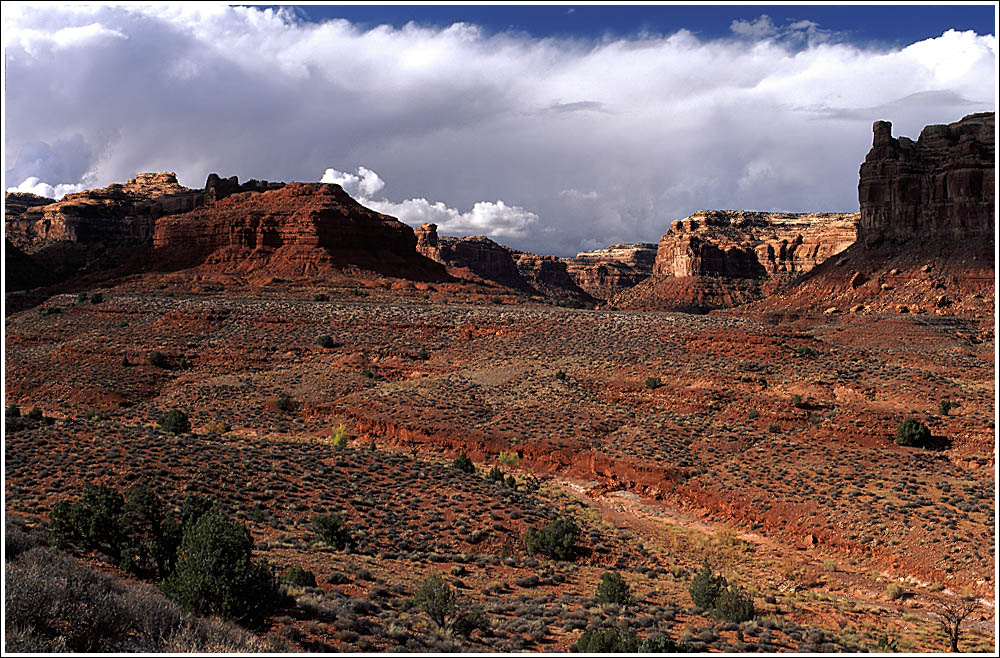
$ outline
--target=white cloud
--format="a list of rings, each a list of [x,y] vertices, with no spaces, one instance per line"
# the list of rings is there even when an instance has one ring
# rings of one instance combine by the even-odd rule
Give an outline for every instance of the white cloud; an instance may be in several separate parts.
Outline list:
[[[862,48],[825,39],[821,25],[798,20],[779,25],[763,17],[733,25],[732,38],[704,42],[689,32],[592,42],[487,33],[473,25],[381,27],[365,30],[340,19],[320,24],[298,22],[291,11],[201,3],[110,5],[53,5],[5,7],[6,117],[5,186],[28,179],[99,186],[146,171],[175,170],[184,185],[201,186],[208,172],[272,180],[308,180],[333,162],[364,163],[371,169],[332,173],[390,214],[434,221],[452,233],[491,231],[517,248],[564,254],[575,253],[584,242],[656,241],[670,221],[700,208],[777,208],[794,211],[857,209],[857,169],[871,145],[871,121],[891,119],[895,133],[915,137],[925,124],[955,121],[970,112],[994,108],[995,37],[942,30],[942,36],[903,47]],[[395,201],[382,199],[383,177],[391,182]]]
[[[11,193],[15,192],[22,193],[29,193],[58,200],[66,194],[82,191],[85,185],[79,184],[58,184],[53,186],[40,180],[36,177],[29,177],[15,187],[7,187],[6,192]]]
[[[441,234],[458,235],[481,234],[497,238],[525,236],[539,219],[537,215],[518,206],[511,206],[500,200],[495,202],[483,201],[476,202],[470,211],[462,212],[439,201],[432,203],[424,198],[413,198],[395,203],[385,198],[377,199],[372,197],[386,185],[377,173],[363,166],[358,166],[358,175],[342,172],[333,168],[326,169],[320,182],[339,184],[360,203],[381,213],[391,215],[415,227],[425,223],[436,223]]]

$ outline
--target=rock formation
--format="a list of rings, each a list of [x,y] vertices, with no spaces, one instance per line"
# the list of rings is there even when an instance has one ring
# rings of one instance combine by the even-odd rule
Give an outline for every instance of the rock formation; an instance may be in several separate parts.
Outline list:
[[[917,141],[891,137],[891,124],[884,121],[875,122],[873,145],[860,169],[859,200],[861,209],[858,242],[810,272],[788,290],[752,305],[753,310],[770,313],[826,312],[829,316],[844,313],[918,313],[989,317],[994,313],[995,287],[995,172],[994,113],[972,114],[953,124],[925,127]]]
[[[916,142],[905,137],[892,138],[891,122],[875,121],[873,145],[860,169],[859,194],[861,217],[858,234],[859,241],[869,248],[885,241],[904,242],[913,238],[959,242],[971,239],[993,238],[995,222],[995,176],[994,113],[971,114],[954,124],[925,126]]]
[[[213,203],[232,195],[243,192],[261,192],[279,189],[285,184],[251,179],[242,184],[239,183],[237,175],[225,179],[220,177],[215,173],[211,173],[207,178],[204,190],[206,203]]]
[[[850,246],[855,240],[858,215],[847,213],[814,213],[806,214],[740,211],[710,211],[704,210],[675,222],[659,242],[651,278],[615,296],[611,304],[624,308],[659,310],[702,311],[745,303],[770,292]]]
[[[424,256],[446,266],[450,274],[459,278],[497,284],[511,289],[534,294],[535,290],[523,279],[509,249],[484,236],[475,236],[460,238],[438,236],[436,224],[425,224],[415,229],[417,251]]]
[[[427,281],[443,281],[449,279],[444,267],[417,253],[413,229],[393,218],[370,210],[357,203],[338,184],[292,183],[278,189],[257,193],[238,193],[190,212],[161,218],[157,223],[153,244],[152,262],[159,269],[181,269],[196,268],[202,271],[237,274],[253,279],[281,276],[294,277],[319,276],[332,270],[353,266],[387,275]]]
[[[606,300],[648,278],[652,273],[657,251],[656,245],[647,243],[620,244],[597,250],[581,252],[575,256],[566,260],[568,274],[577,285],[594,298]]]

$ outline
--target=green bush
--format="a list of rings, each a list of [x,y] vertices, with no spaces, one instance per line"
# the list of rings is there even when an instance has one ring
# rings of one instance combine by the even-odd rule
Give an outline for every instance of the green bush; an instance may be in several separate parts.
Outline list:
[[[572,652],[579,653],[635,653],[639,650],[640,644],[638,637],[631,631],[624,627],[605,629],[587,629],[571,648]]]
[[[713,608],[713,614],[720,619],[732,623],[740,623],[754,619],[756,615],[754,603],[751,596],[736,586],[731,585],[720,593]]]
[[[191,428],[187,414],[181,410],[176,409],[165,412],[159,419],[158,422],[161,430],[175,434],[180,434],[189,432]]]
[[[815,359],[819,354],[817,349],[806,346],[801,346],[794,349],[799,356],[804,358]]]
[[[942,415],[947,416],[952,409],[956,409],[960,406],[960,402],[953,402],[947,399],[939,401],[939,413]]]
[[[166,356],[161,351],[153,351],[149,353],[147,358],[149,363],[154,366],[160,368],[167,368],[168,364]]]
[[[655,653],[659,654],[674,653],[694,653],[694,649],[689,643],[678,643],[669,637],[664,635],[657,635],[643,639],[640,643],[637,650],[638,653]]]
[[[416,359],[425,361],[430,359],[430,357],[427,351],[423,346],[418,351]]]
[[[695,605],[702,609],[711,610],[715,605],[720,595],[728,584],[725,578],[713,573],[706,561],[702,568],[694,577],[689,588],[689,592]]]
[[[596,601],[600,604],[615,604],[623,606],[627,606],[633,602],[633,596],[630,587],[619,573],[610,571],[604,573],[598,586],[595,597]]]
[[[482,610],[475,608],[457,615],[451,625],[451,629],[454,634],[463,637],[469,637],[473,631],[478,631],[482,634],[487,633],[490,628],[489,622]]]
[[[539,553],[555,559],[564,560],[573,560],[577,551],[576,540],[580,530],[573,521],[568,519],[557,519],[549,524],[546,528],[539,530],[531,528],[525,532],[523,539],[529,555]]]
[[[904,587],[895,583],[887,585],[886,592],[887,597],[891,600],[897,600],[903,597],[905,593]]]
[[[304,587],[316,587],[316,579],[314,573],[310,570],[303,569],[300,567],[296,566],[290,568],[285,571],[280,580],[285,583],[295,586]]]
[[[334,548],[343,549],[347,547],[351,541],[351,536],[349,531],[339,514],[329,513],[331,514],[313,514],[311,518],[312,528],[323,541]]]
[[[566,372],[562,370],[558,370],[555,374],[555,378],[560,381],[565,381],[567,377],[567,376]]]
[[[19,406],[15,404],[11,404],[6,408],[5,413],[6,418],[20,418],[21,414]]]
[[[78,503],[61,502],[56,504],[50,513],[49,529],[55,544],[63,545],[75,543],[99,550],[116,559],[120,559],[124,536],[121,521],[121,516],[125,501],[120,493],[104,484],[89,484],[85,488]]]
[[[185,610],[207,615],[216,615],[252,628],[260,628],[279,605],[281,600],[274,576],[266,560],[252,560],[253,540],[245,524],[228,518],[218,507],[213,507],[184,531],[176,567],[173,572],[161,585],[161,590]]]
[[[321,348],[329,349],[335,347],[335,342],[330,335],[320,335],[317,339],[317,343]]]
[[[452,462],[452,467],[466,473],[473,474],[475,473],[475,467],[473,463],[466,453],[462,453]]]
[[[181,527],[185,529],[197,522],[201,517],[215,506],[216,502],[212,499],[194,494],[188,494],[183,501],[181,509]]]
[[[929,443],[931,436],[930,431],[925,424],[912,418],[906,418],[897,428],[895,443],[898,445],[910,447],[926,447]]]
[[[349,444],[349,435],[345,424],[341,423],[332,429],[331,440],[334,447],[340,449],[346,448]]]
[[[497,466],[493,466],[491,470],[488,472],[487,477],[488,480],[499,483],[503,483],[505,478],[504,472]]]
[[[644,383],[644,388],[649,389],[656,389],[662,386],[661,378],[657,377],[648,377]]]
[[[97,292],[90,295],[90,300],[92,304],[99,304],[103,302],[104,298],[102,293]]]
[[[329,295],[322,293],[318,293],[313,296],[313,300],[317,302],[326,302],[330,300]]]
[[[444,630],[447,626],[447,619],[457,611],[457,598],[451,587],[440,574],[435,573],[423,580],[418,588],[413,600],[415,607],[419,610],[428,614],[438,627]]]

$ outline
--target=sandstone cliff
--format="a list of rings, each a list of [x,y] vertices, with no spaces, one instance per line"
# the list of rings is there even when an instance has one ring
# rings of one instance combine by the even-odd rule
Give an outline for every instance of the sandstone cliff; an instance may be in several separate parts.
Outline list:
[[[823,312],[831,316],[841,313],[913,313],[989,317],[995,312],[995,174],[994,113],[972,114],[953,124],[925,127],[917,141],[891,137],[891,124],[881,120],[873,125],[873,146],[860,169],[859,200],[861,208],[858,243],[816,268],[781,294],[753,304],[750,310],[771,313]]]
[[[855,241],[858,215],[847,213],[811,213],[807,214],[739,211],[709,211],[705,210],[675,222],[658,243],[652,277],[612,298],[612,305],[630,309],[702,311],[742,304],[770,293],[832,256],[844,250]]]
[[[891,136],[891,122],[879,121],[873,125],[873,146],[860,168],[859,199],[861,214],[858,240],[868,248],[885,241],[905,242],[911,239],[957,241],[987,238],[993,240],[995,204],[995,176],[994,113],[971,114],[954,124],[925,126],[916,142],[904,137],[897,139]]]
[[[189,269],[242,275],[252,280],[280,276],[294,277],[319,276],[332,270],[353,266],[387,275],[426,281],[443,281],[449,279],[444,267],[417,253],[413,229],[393,218],[370,210],[357,203],[339,185],[316,183],[292,183],[278,189],[257,193],[238,193],[187,213],[160,218],[153,239],[154,250],[151,259],[157,269]]]
[[[597,250],[581,252],[574,257],[565,259],[568,273],[576,285],[594,298],[606,300],[648,278],[652,273],[657,251],[656,245],[645,243],[620,244]]]

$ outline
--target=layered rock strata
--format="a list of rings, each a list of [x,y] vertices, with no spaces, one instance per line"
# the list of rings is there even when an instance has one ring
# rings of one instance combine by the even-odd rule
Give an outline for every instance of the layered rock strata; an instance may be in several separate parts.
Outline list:
[[[606,300],[646,279],[652,274],[657,252],[657,246],[649,243],[637,243],[635,244],[620,244],[597,250],[581,252],[574,257],[566,259],[567,272],[577,286],[594,298]]]
[[[417,251],[422,255],[446,266],[451,275],[464,279],[496,284],[509,288],[533,294],[536,292],[521,275],[509,249],[484,236],[475,236],[460,238],[438,236],[436,224],[425,224],[414,230],[417,241]]]
[[[861,244],[871,247],[886,241],[901,243],[912,239],[949,241],[957,243],[973,239],[993,239],[995,223],[995,113],[977,113],[947,125],[931,125],[924,128],[916,142],[906,137],[892,138],[890,121],[877,121],[873,127],[873,145],[860,169],[858,192],[861,214],[858,239]]]
[[[704,210],[674,222],[658,244],[652,277],[613,297],[611,303],[620,308],[698,312],[746,303],[772,292],[850,246],[856,239],[857,213],[782,213],[747,211],[714,211]]]
[[[275,190],[258,193],[238,193],[190,212],[162,218],[158,221],[153,239],[152,260],[156,268],[175,269],[196,268],[203,271],[241,275],[251,280],[276,276],[311,277],[352,266],[386,275],[426,281],[443,281],[449,279],[444,267],[421,255],[416,250],[417,240],[411,228],[395,219],[361,206],[338,185],[318,183],[292,183]]]

